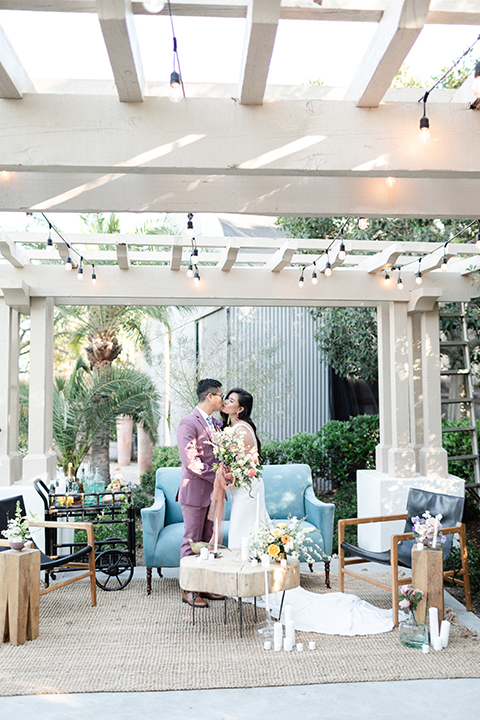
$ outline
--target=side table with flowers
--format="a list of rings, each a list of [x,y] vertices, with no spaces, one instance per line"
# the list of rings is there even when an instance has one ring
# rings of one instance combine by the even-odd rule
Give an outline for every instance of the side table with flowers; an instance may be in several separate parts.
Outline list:
[[[407,585],[405,585],[400,588],[398,597],[400,609],[408,612],[408,619],[400,622],[399,627],[399,639],[402,644],[408,647],[417,648],[421,648],[424,644],[428,644],[428,630],[425,624],[417,622],[416,615],[416,611],[418,604],[423,600],[423,593],[421,590],[412,588]]]
[[[308,536],[314,533],[316,529],[304,529],[303,524],[304,519],[299,519],[294,516],[284,522],[261,525],[256,533],[250,533],[250,550],[253,555],[258,558],[265,554],[278,562],[290,555],[297,557],[303,556],[308,563],[332,559],[324,553],[311,547],[312,539]]]
[[[8,519],[7,525],[7,529],[2,531],[2,535],[8,540],[11,549],[21,551],[24,547],[26,542],[32,539],[27,518],[23,516],[20,503],[18,500],[16,506],[16,512],[13,518]]]

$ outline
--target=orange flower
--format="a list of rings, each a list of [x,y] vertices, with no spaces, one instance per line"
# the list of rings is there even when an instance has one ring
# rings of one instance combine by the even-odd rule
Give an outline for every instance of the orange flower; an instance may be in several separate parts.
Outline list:
[[[249,472],[249,477],[251,478],[255,477],[256,473],[256,471],[253,467]]]
[[[287,544],[291,539],[291,537],[287,535],[284,535],[282,538],[282,542],[283,544]]]
[[[275,557],[280,551],[277,545],[273,544],[271,544],[268,548],[268,553],[273,557]]]

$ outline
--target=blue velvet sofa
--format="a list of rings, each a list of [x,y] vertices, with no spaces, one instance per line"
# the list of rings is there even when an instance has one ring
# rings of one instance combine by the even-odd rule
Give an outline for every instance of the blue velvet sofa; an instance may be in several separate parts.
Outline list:
[[[263,475],[267,510],[271,518],[277,522],[285,521],[289,516],[306,517],[304,524],[305,528],[317,530],[312,535],[312,546],[324,551],[329,556],[332,551],[334,512],[335,505],[317,500],[313,490],[310,466],[303,464],[291,464],[287,465],[266,465],[263,469]],[[151,592],[152,568],[156,568],[161,578],[161,567],[178,567],[180,563],[180,547],[184,530],[181,505],[174,500],[180,483],[181,468],[176,468],[159,468],[156,473],[155,501],[152,506],[141,510],[143,529],[143,540],[145,563],[147,570],[147,595]],[[231,502],[225,504],[224,544],[228,544],[228,532]],[[325,562],[325,579],[329,588],[329,562]]]

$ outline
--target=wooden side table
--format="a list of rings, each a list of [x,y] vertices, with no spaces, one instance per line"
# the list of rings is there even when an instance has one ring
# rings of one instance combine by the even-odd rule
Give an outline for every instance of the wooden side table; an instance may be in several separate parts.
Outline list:
[[[26,639],[30,640],[37,639],[39,632],[39,601],[40,579],[40,551],[32,549],[25,549],[21,551],[7,550],[0,553],[0,615],[1,641],[5,642],[9,640],[12,645],[23,645]]]
[[[201,561],[198,555],[188,556],[181,559],[179,583],[181,588],[186,591],[211,593],[238,598],[240,614],[240,634],[242,637],[242,599],[265,595],[265,568],[259,564],[253,567],[250,561],[241,561],[241,550],[221,550],[222,556],[210,561]],[[284,591],[300,586],[300,564],[298,558],[288,557],[288,566],[284,567],[274,562],[267,568],[269,593]],[[195,621],[195,608],[193,604],[192,609],[193,624]]]
[[[424,594],[424,599],[417,605],[416,617],[418,621],[423,623],[427,622],[427,609],[430,607],[438,607],[439,623],[444,619],[443,563],[443,545],[440,544],[436,550],[429,547],[425,547],[421,550],[417,550],[415,544],[412,549],[412,586],[421,590]]]

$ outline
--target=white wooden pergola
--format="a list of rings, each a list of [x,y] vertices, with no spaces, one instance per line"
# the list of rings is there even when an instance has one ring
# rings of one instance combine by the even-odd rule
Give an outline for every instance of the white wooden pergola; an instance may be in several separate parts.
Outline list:
[[[0,31],[0,210],[39,212],[131,211],[136,212],[229,212],[270,215],[325,215],[477,219],[480,213],[480,115],[474,111],[473,76],[458,90],[434,90],[428,102],[433,140],[423,145],[419,139],[419,89],[390,89],[391,81],[427,23],[472,26],[472,42],[480,22],[480,0],[266,0],[172,3],[173,14],[209,17],[246,17],[245,38],[239,86],[187,85],[187,100],[175,105],[168,100],[168,84],[145,82],[135,28],[135,15],[145,13],[140,2],[123,0],[0,0],[0,9],[97,13],[115,81],[37,81],[29,78],[4,33]],[[325,254],[318,261],[319,284],[298,286],[299,270],[329,245],[327,239],[278,241],[246,238],[198,238],[200,283],[197,287],[185,274],[192,247],[187,237],[94,236],[68,235],[67,241],[89,261],[96,263],[97,285],[90,284],[88,264],[82,284],[63,270],[67,247],[55,236],[53,254],[27,247],[27,243],[46,241],[46,235],[3,233],[0,239],[1,328],[7,341],[0,346],[1,396],[9,400],[0,410],[0,483],[53,477],[56,457],[51,448],[51,409],[53,366],[53,308],[56,303],[240,305],[375,305],[379,312],[381,441],[377,454],[377,477],[407,482],[417,473],[449,490],[446,453],[442,450],[438,334],[438,301],[466,300],[479,295],[473,272],[480,264],[475,246],[451,243],[446,249],[448,269],[442,273],[443,246],[422,261],[423,285],[415,285],[418,258],[433,248],[430,244],[351,241],[345,260],[339,259],[339,242],[331,248],[332,277],[325,277]],[[267,80],[279,19],[378,23],[371,45],[348,88],[269,86]],[[23,461],[17,449],[18,312],[31,313],[30,448]],[[403,289],[384,283],[384,268],[402,266]]]

